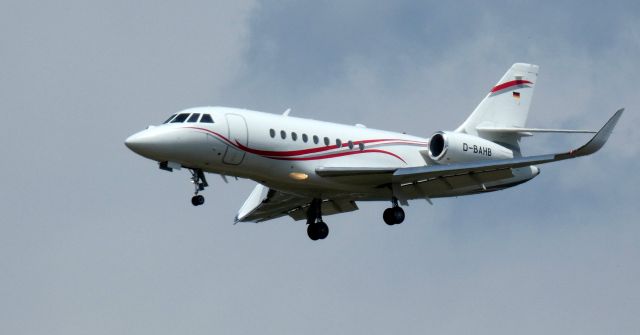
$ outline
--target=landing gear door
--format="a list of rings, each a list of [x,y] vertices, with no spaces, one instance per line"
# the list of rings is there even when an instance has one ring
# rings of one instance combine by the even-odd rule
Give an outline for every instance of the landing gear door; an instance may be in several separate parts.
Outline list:
[[[228,129],[228,137],[230,141],[236,145],[239,143],[243,146],[248,146],[248,133],[246,121],[241,115],[235,114],[226,114],[226,118]],[[234,146],[228,145],[224,155],[223,162],[230,165],[237,165],[241,164],[245,156],[245,152]]]

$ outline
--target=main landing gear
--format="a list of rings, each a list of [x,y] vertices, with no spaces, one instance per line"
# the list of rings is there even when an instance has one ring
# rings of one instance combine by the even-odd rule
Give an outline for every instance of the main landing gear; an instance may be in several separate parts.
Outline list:
[[[195,190],[194,195],[191,199],[192,206],[199,206],[204,204],[205,200],[204,196],[198,194],[199,192],[204,190],[208,185],[204,174],[201,169],[189,169],[191,173],[192,177],[191,176],[191,181],[194,185]]]
[[[387,225],[392,225],[399,224],[403,222],[405,218],[405,214],[403,209],[398,205],[398,200],[394,197],[392,200],[392,207],[386,209],[383,213],[383,219]]]
[[[310,239],[313,240],[325,239],[329,233],[329,229],[326,223],[322,221],[321,208],[322,199],[313,199],[307,211],[307,233]]]

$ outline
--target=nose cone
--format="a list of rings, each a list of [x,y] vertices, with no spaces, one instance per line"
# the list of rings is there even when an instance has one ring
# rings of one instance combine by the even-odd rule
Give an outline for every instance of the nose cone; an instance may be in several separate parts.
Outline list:
[[[134,152],[142,156],[153,159],[158,158],[159,155],[163,154],[167,143],[165,143],[167,140],[166,136],[160,133],[154,129],[150,128],[151,129],[144,130],[130,136],[125,140],[125,145]]]
[[[143,135],[144,131],[132,135],[127,138],[124,143],[131,150],[136,153],[141,154],[149,147],[150,143],[148,136]]]

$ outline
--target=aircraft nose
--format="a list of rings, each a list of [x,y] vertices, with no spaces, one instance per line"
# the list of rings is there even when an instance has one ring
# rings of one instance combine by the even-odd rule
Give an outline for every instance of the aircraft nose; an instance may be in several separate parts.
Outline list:
[[[151,131],[147,130],[143,130],[130,136],[126,139],[124,143],[129,149],[138,154],[143,156],[147,156],[153,152],[159,144],[158,139]]]
[[[139,132],[130,136],[125,140],[124,144],[131,150],[137,153],[144,147],[144,141],[142,135],[141,137]]]

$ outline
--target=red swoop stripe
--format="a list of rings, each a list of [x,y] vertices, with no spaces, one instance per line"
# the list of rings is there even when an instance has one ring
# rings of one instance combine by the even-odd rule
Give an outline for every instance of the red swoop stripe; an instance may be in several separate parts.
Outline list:
[[[336,153],[310,157],[291,157],[302,155],[326,151],[339,148],[337,145],[300,150],[284,151],[270,151],[253,149],[245,146],[238,142],[234,143],[219,133],[204,128],[196,127],[183,127],[203,131],[211,134],[219,138],[233,146],[241,150],[268,158],[282,160],[314,160],[325,159],[344,156],[363,153],[379,153],[392,156],[406,163],[406,161],[399,156],[388,151],[376,149],[369,149]],[[365,140],[353,142],[355,145],[362,143],[392,142],[388,144],[393,144],[397,143],[425,145],[424,142],[390,139],[377,139],[373,140]],[[340,147],[347,147],[349,143],[343,143]]]
[[[529,84],[533,84],[533,83],[527,80],[514,80],[507,82],[503,83],[496,86],[491,89],[491,93],[493,93],[515,86]]]
[[[321,147],[307,149],[286,151],[274,151],[253,149],[245,146],[236,140],[234,145],[239,148],[250,153],[267,156],[284,157],[297,156],[316,153],[337,149],[338,149],[338,145],[332,145]],[[426,143],[422,142],[390,139],[377,139],[375,140],[369,140],[355,141],[353,142],[354,146],[358,146],[361,143],[373,143],[388,142],[384,144],[403,144],[426,145]],[[341,147],[348,147],[348,143],[342,143]]]
[[[393,153],[387,151],[376,149],[367,149],[359,151],[350,151],[330,154],[318,156],[308,157],[268,157],[270,158],[279,160],[300,161],[317,160],[326,159],[345,156],[352,155],[367,153],[379,153],[389,155],[394,157],[402,161],[406,164],[406,161],[399,156]]]

